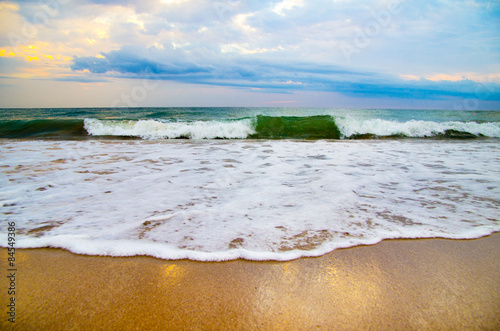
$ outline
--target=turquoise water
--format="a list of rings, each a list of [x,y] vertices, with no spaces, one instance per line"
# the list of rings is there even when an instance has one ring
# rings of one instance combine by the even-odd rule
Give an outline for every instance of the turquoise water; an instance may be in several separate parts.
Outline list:
[[[72,108],[68,109],[0,109],[0,138],[61,139],[99,139],[106,138],[171,139],[175,138],[190,139],[367,139],[390,137],[451,138],[500,137],[500,112],[492,111],[394,110],[345,109],[277,108],[133,108],[129,109],[117,108]]]
[[[128,119],[132,120],[147,119],[169,119],[181,121],[236,119],[260,115],[271,116],[297,116],[301,117],[319,115],[330,115],[336,117],[352,117],[362,119],[374,119],[393,120],[401,122],[412,120],[417,120],[441,122],[452,121],[472,121],[480,123],[491,122],[500,122],[500,111],[434,110],[384,109],[339,109],[317,108],[264,108],[230,107],[215,108],[211,107],[191,107],[189,108],[49,108],[37,109],[33,108],[15,109],[0,109],[0,120],[61,119],[82,119],[86,118],[109,119]]]

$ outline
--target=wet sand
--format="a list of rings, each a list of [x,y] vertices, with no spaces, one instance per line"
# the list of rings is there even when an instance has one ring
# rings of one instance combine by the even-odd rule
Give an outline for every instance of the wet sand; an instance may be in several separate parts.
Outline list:
[[[318,258],[305,258],[287,262],[265,262],[237,261],[210,263],[187,261],[168,261],[147,257],[121,258],[80,256],[58,249],[39,249],[17,250],[16,295],[16,330],[123,330],[210,329],[252,330],[357,329],[391,330],[402,329],[500,329],[500,232],[489,237],[473,240],[450,240],[436,239],[414,240],[388,240],[376,245],[339,250]],[[0,330],[13,329],[11,323],[7,322],[8,278],[2,276],[0,296],[3,309]],[[2,271],[7,275],[7,250],[1,248]]]

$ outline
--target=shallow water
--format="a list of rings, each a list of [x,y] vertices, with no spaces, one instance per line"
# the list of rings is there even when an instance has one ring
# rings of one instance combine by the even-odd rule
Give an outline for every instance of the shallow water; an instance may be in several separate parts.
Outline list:
[[[145,254],[167,259],[224,260],[242,258],[257,260],[288,260],[303,256],[317,256],[341,247],[375,243],[386,238],[442,237],[447,238],[474,238],[500,231],[500,152],[497,138],[465,141],[420,139],[384,140],[241,140],[103,141],[0,140],[0,203],[4,219],[16,222],[18,247],[62,247],[78,253],[120,256]],[[1,222],[0,231],[6,231],[6,222]]]

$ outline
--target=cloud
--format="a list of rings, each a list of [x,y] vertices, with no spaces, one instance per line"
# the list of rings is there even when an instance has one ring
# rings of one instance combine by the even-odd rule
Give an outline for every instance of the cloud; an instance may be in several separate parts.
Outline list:
[[[37,13],[48,13],[45,4],[37,0],[18,2],[0,2],[0,51],[14,51],[7,37],[11,32],[23,36],[27,23],[34,23],[36,31],[19,46],[15,61],[0,58],[0,72],[7,76],[22,72],[33,79],[51,79],[55,81],[98,82],[111,80],[148,78],[182,83],[229,87],[262,93],[335,92],[353,98],[389,98],[439,100],[450,98],[478,98],[482,100],[498,100],[499,78],[483,83],[492,74],[499,74],[500,45],[497,40],[500,33],[500,2],[471,0],[441,1],[424,0],[420,1],[402,0],[399,11],[388,15],[389,5],[397,0],[260,0],[250,1],[228,0],[96,0],[70,1],[53,8],[45,22],[34,22]],[[367,44],[357,48],[349,63],[341,50],[342,43],[355,45],[361,41]],[[26,53],[28,45],[40,46],[36,53]],[[36,56],[43,61],[29,62],[23,61],[28,56]],[[380,24],[376,33],[366,33],[367,28]],[[66,60],[49,61],[48,56],[54,59],[73,59],[69,64]],[[360,31],[365,34],[362,41],[359,36]],[[44,73],[44,78],[34,73]]]
[[[469,81],[450,82],[446,81],[432,82],[434,81],[412,82],[399,82],[395,80],[392,84],[367,84],[363,83],[357,84],[347,84],[341,87],[337,86],[336,90],[346,95],[360,97],[387,97],[413,99],[436,100],[441,100],[455,97],[460,98],[481,100],[500,101],[500,85],[493,83],[485,84]]]
[[[396,76],[358,71],[330,65],[304,62],[293,62],[279,63],[250,57],[242,58],[209,59],[201,57],[188,61],[181,51],[164,50],[166,51],[127,48],[102,54],[102,57],[93,57],[75,58],[71,68],[76,71],[88,70],[93,73],[111,77],[143,78],[176,81],[195,84],[252,88],[280,91],[324,91],[341,93],[349,96],[364,97],[394,97],[398,98],[437,99],[455,97],[485,100],[500,100],[500,85],[495,83],[481,83],[466,79],[455,81],[435,81],[426,79],[414,80],[404,80]]]
[[[124,74],[147,75],[180,75],[201,73],[208,72],[209,68],[199,66],[193,63],[175,61],[168,63],[163,63],[145,58],[137,54],[134,48],[127,47],[117,51],[112,51],[108,53],[103,53],[104,57],[76,57],[71,65],[71,69],[77,71],[81,71],[86,69],[93,73],[101,74],[109,72],[114,72]]]
[[[109,82],[109,80],[105,79],[92,78],[78,75],[74,75],[76,76],[68,76],[58,77],[50,80],[65,82],[71,82],[90,83],[102,83]]]

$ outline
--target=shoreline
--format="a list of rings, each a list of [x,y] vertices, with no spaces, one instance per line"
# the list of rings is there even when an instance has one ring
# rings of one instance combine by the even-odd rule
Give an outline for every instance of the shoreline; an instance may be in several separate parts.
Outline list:
[[[16,329],[168,329],[369,329],[500,329],[500,232],[490,236],[469,240],[447,239],[388,239],[374,245],[339,249],[320,257],[302,258],[285,262],[236,260],[223,262],[201,262],[186,260],[163,260],[147,256],[115,257],[77,255],[65,250],[52,248],[16,249]],[[4,275],[0,284],[3,289],[0,296],[3,307],[1,329],[14,329],[6,317],[8,279]],[[3,273],[7,273],[7,248],[0,248]]]

